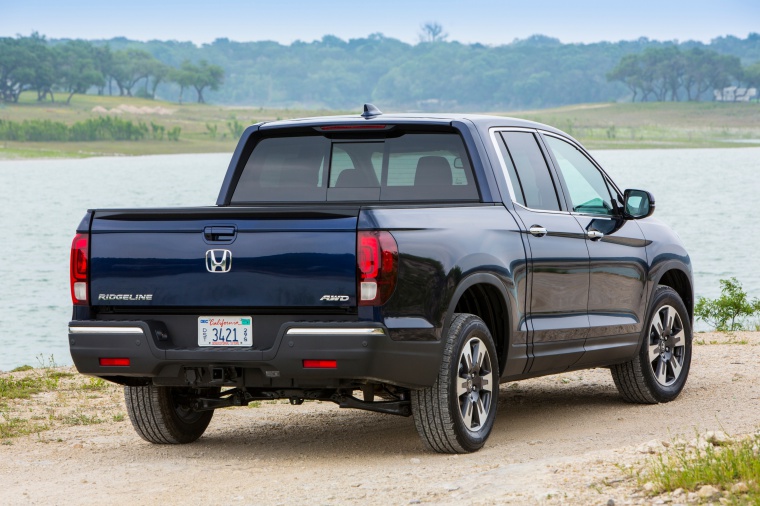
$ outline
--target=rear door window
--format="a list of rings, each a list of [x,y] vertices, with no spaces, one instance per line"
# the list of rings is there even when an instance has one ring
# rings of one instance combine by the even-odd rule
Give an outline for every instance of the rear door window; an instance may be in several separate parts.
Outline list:
[[[513,132],[507,131],[501,133],[508,151],[505,161],[509,177],[515,194],[516,202],[530,209],[559,211],[560,207],[556,188],[545,159],[533,133],[518,131]]]

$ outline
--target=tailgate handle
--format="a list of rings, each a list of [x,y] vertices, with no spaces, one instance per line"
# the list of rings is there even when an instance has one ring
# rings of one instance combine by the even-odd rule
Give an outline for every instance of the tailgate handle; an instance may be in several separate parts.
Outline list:
[[[222,243],[230,243],[236,238],[236,227],[232,226],[208,226],[204,228],[204,238],[207,242]]]

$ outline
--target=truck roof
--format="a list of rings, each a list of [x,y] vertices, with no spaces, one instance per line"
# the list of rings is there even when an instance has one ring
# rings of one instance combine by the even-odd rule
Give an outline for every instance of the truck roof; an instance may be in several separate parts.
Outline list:
[[[310,117],[260,123],[261,130],[280,128],[334,125],[387,124],[419,124],[446,125],[456,121],[470,121],[480,129],[487,129],[495,127],[513,127],[532,128],[559,133],[565,133],[553,127],[540,123],[512,117],[481,114],[459,113],[393,113],[385,114],[379,113],[370,116],[358,115],[345,115]]]

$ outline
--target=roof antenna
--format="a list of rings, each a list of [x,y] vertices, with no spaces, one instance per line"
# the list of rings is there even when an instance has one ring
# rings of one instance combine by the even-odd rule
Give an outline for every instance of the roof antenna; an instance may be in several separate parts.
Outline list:
[[[383,113],[377,107],[372,104],[366,103],[364,106],[364,111],[361,116],[366,119],[370,119],[376,116],[382,115]]]

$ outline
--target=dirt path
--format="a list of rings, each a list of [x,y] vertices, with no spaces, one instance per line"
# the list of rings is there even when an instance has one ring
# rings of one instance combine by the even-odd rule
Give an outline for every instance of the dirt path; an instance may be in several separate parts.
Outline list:
[[[749,433],[760,427],[760,334],[744,333],[731,337],[699,333],[696,339],[707,344],[695,346],[691,374],[685,390],[676,402],[652,406],[623,404],[606,369],[590,370],[502,385],[498,419],[486,448],[472,455],[444,456],[425,452],[411,419],[340,409],[329,403],[308,403],[294,407],[281,402],[217,411],[208,431],[197,443],[184,446],[156,446],[138,439],[128,420],[89,425],[61,426],[38,434],[8,439],[0,448],[0,503],[7,504],[308,504],[414,504],[418,503],[515,504],[609,504],[651,503],[625,468],[639,469],[646,460],[647,445],[664,449],[660,443],[681,436],[694,439],[696,431],[723,430],[731,434]]]

